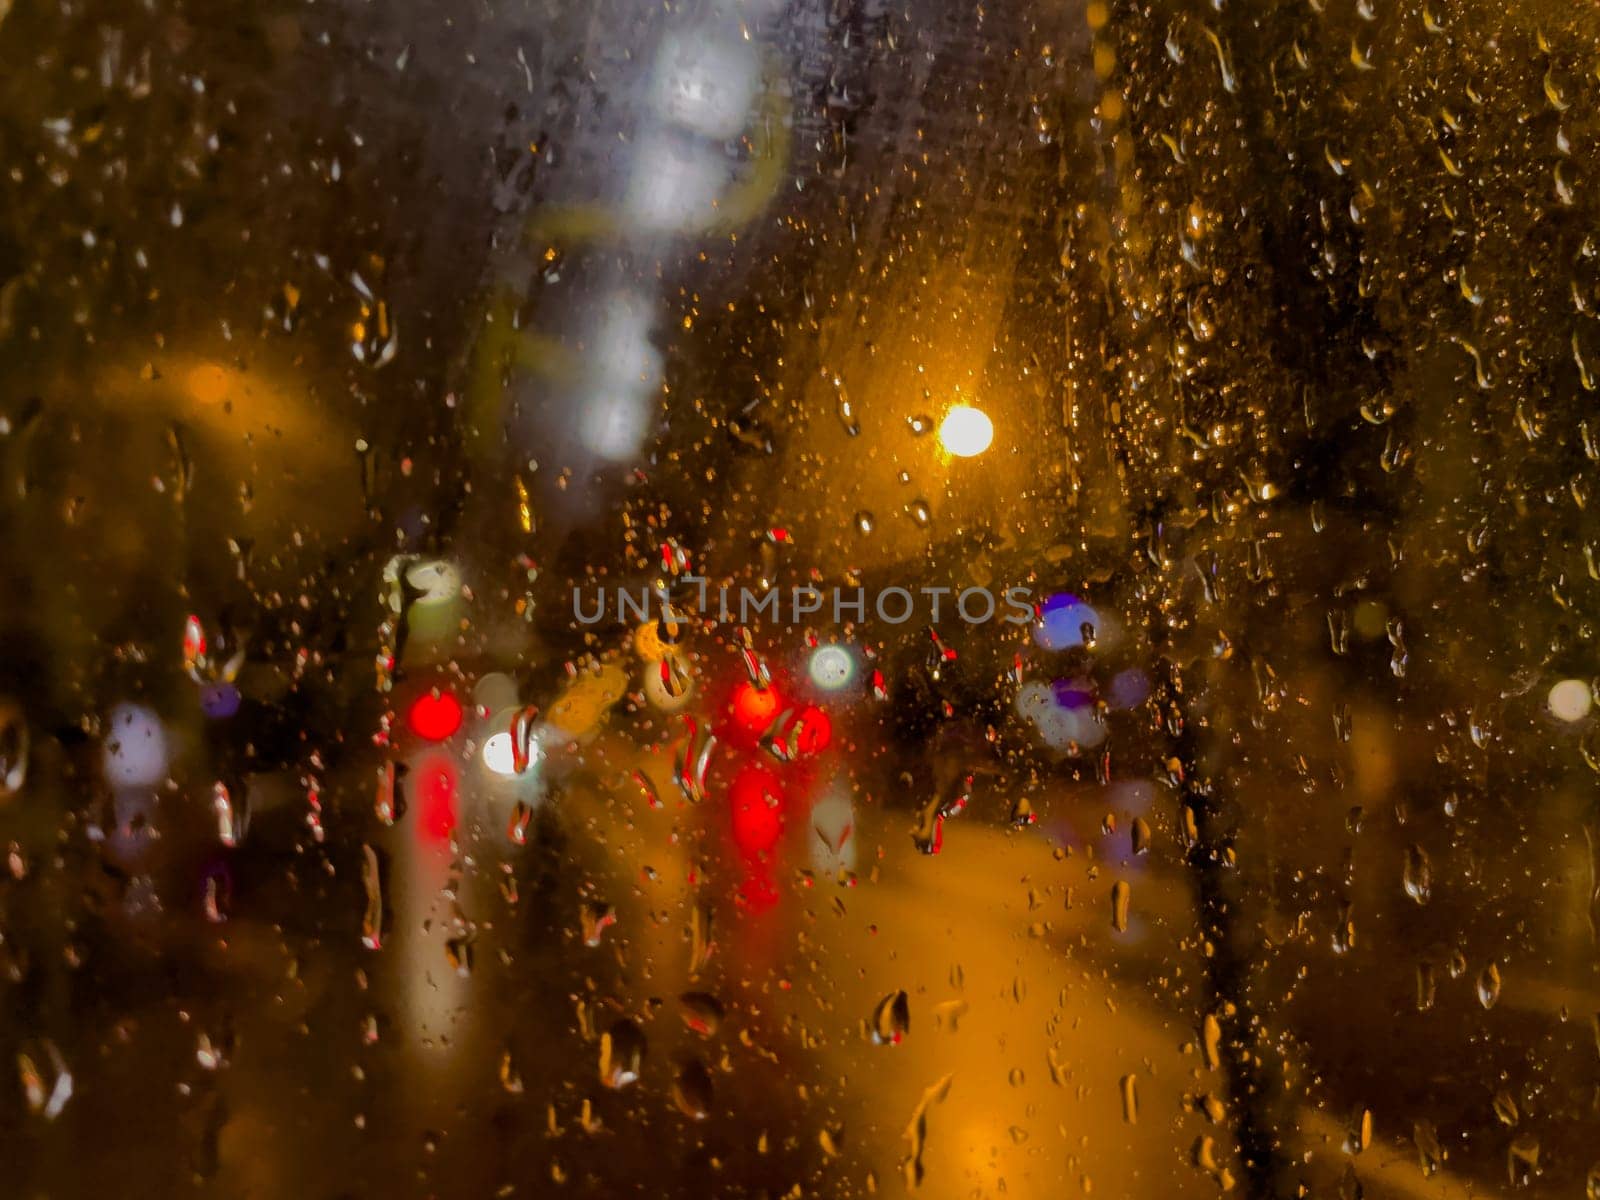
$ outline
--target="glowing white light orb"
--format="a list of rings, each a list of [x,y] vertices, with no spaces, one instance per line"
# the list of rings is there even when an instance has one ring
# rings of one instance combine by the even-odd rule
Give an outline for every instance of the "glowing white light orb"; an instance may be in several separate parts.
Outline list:
[[[1042,711],[1035,719],[1035,726],[1044,742],[1054,749],[1064,750],[1074,743],[1081,743],[1081,720],[1074,711],[1057,706]]]
[[[438,604],[454,599],[461,592],[461,578],[459,570],[452,564],[443,560],[432,560],[415,563],[406,571],[406,581],[410,587],[420,592],[416,602],[420,604]]]
[[[1576,722],[1589,714],[1593,703],[1592,691],[1586,682],[1576,679],[1566,679],[1555,684],[1549,691],[1547,701],[1549,709],[1558,719],[1569,722]]]
[[[644,402],[637,397],[613,393],[601,393],[589,397],[581,403],[578,427],[579,438],[585,448],[597,456],[615,462],[625,461],[638,456],[648,432],[649,413]]]
[[[652,390],[659,384],[664,359],[651,338],[655,322],[652,301],[639,294],[620,291],[608,297],[590,340],[594,351],[591,367],[596,378],[614,384],[633,384],[633,390]]]
[[[517,774],[517,758],[510,742],[510,731],[502,730],[483,743],[483,765],[501,778],[514,779]],[[539,739],[535,738],[528,745],[529,771],[533,770],[531,763],[539,762],[544,755],[544,747],[539,746]]]
[[[940,442],[947,453],[957,457],[975,457],[989,448],[994,438],[994,427],[990,418],[979,409],[964,405],[956,405],[947,412],[939,428],[938,434]]]
[[[811,657],[808,670],[811,680],[819,688],[826,691],[836,691],[846,686],[853,677],[855,668],[852,656],[846,648],[836,645],[825,645],[818,648]]]
[[[620,291],[607,299],[589,340],[593,351],[589,387],[576,399],[578,436],[584,447],[597,456],[612,461],[626,461],[638,455],[649,432],[655,394],[660,385],[663,361],[651,338],[654,321],[649,301],[641,296]]]
[[[110,714],[104,746],[104,769],[108,781],[116,787],[137,787],[154,785],[165,778],[168,764],[168,747],[164,726],[154,711],[142,705],[120,703]]]
[[[494,672],[483,676],[474,687],[472,697],[474,706],[482,716],[499,713],[519,707],[519,690],[516,682],[508,673]]]
[[[847,791],[833,786],[812,806],[811,815],[810,857],[814,869],[823,876],[836,876],[839,872],[853,870],[857,856],[856,817]]]
[[[454,599],[461,592],[462,580],[459,568],[446,560],[416,559],[406,555],[393,555],[385,565],[382,577],[388,586],[387,595],[390,611],[400,613],[404,595],[398,584],[402,570],[408,587],[421,594],[414,597],[414,602],[423,606],[442,603]]]
[[[1074,739],[1080,748],[1091,749],[1099,746],[1106,740],[1106,725],[1087,709],[1072,710],[1077,719],[1077,731]]]
[[[1053,690],[1048,685],[1039,681],[1029,681],[1020,688],[1015,703],[1018,714],[1028,720],[1036,722],[1054,706]]]
[[[494,774],[504,777],[513,777],[516,773],[514,763],[514,750],[511,736],[507,730],[491,735],[485,742],[482,751],[482,757],[485,767]]]
[[[700,34],[694,37],[672,36],[664,44],[656,62],[655,103],[663,116],[684,128],[711,139],[728,140],[746,125],[759,80],[757,51],[754,44]]]
[[[1131,668],[1118,673],[1111,681],[1109,689],[1110,706],[1115,709],[1126,709],[1135,707],[1143,702],[1150,695],[1151,685],[1148,675],[1138,668]]]
[[[714,204],[727,182],[729,167],[719,150],[709,144],[675,140],[666,136],[647,137],[638,146],[624,203],[625,215],[637,232],[666,233],[710,224],[716,212]]]
[[[1060,702],[1054,688],[1040,681],[1029,681],[1020,690],[1014,704],[1020,716],[1032,723],[1041,739],[1053,749],[1068,750],[1075,746],[1080,750],[1096,747],[1106,739],[1106,729],[1087,706],[1067,707]]]

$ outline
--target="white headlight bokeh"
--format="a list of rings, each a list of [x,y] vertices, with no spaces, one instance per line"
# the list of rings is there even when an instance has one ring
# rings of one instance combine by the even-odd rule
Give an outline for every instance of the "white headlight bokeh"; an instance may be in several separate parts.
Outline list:
[[[453,563],[443,560],[429,560],[413,564],[406,572],[406,580],[409,586],[421,593],[416,600],[420,604],[436,604],[452,600],[460,593],[462,582],[460,573]]]
[[[642,233],[665,233],[686,230],[707,224],[715,214],[715,204],[729,180],[729,164],[714,146],[675,136],[668,129],[644,137],[637,146],[624,204],[625,213],[630,225]]]
[[[1061,703],[1054,686],[1035,680],[1024,684],[1019,690],[1015,705],[1019,716],[1031,723],[1042,741],[1055,750],[1069,750],[1075,746],[1081,749],[1091,749],[1101,744],[1106,736],[1105,724],[1097,718],[1092,704],[1066,705]]]
[[[812,653],[808,667],[809,676],[814,685],[825,691],[837,691],[847,686],[855,675],[855,664],[853,656],[847,648],[837,645],[825,645],[819,647]]]
[[[628,292],[619,292],[609,297],[600,310],[598,321],[587,341],[591,352],[591,382],[578,399],[577,425],[579,440],[588,451],[608,461],[624,461],[637,457],[649,432],[655,397],[661,381],[663,357],[651,339],[653,325],[652,306],[644,297]]]
[[[637,456],[643,446],[650,413],[645,402],[635,396],[604,390],[594,392],[582,400],[578,426],[580,440],[586,449],[601,458],[616,462],[626,461]]]
[[[482,759],[488,770],[498,776],[509,778],[515,776],[514,755],[511,735],[503,731],[491,735],[484,743],[482,751]]]
[[[705,137],[720,140],[730,139],[746,125],[759,82],[759,61],[754,44],[712,34],[690,37],[675,35],[667,38],[658,53],[653,88],[654,105],[665,120]]]
[[[587,341],[592,351],[592,361],[595,377],[617,385],[626,384],[653,389],[660,381],[664,359],[651,338],[655,324],[652,301],[629,291],[618,291],[607,298],[601,308],[598,321]]]
[[[1555,684],[1549,691],[1547,701],[1550,712],[1560,720],[1571,723],[1581,720],[1589,714],[1593,705],[1593,696],[1590,686],[1585,681],[1577,679],[1566,679]]]
[[[124,703],[116,706],[110,713],[104,744],[103,766],[107,780],[113,787],[132,787],[151,786],[160,782],[166,777],[169,759],[168,741],[162,722],[153,710],[143,705]]]

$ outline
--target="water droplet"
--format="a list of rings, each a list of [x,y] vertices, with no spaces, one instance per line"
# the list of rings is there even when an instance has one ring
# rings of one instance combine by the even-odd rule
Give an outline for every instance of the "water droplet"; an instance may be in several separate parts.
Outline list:
[[[42,1053],[31,1054],[20,1050],[17,1056],[18,1069],[23,1091],[30,1111],[52,1121],[58,1117],[73,1094],[73,1078],[55,1044],[47,1038],[40,1045]],[[43,1060],[42,1071],[36,1060]]]
[[[379,861],[376,850],[369,844],[363,844],[362,880],[365,892],[365,908],[362,926],[362,939],[364,945],[373,950],[381,948],[383,920],[383,902]]]
[[[725,1017],[724,1007],[714,996],[703,992],[687,992],[679,997],[680,1010],[685,1025],[691,1030],[705,1037],[714,1036]]]
[[[1511,1140],[1507,1152],[1508,1181],[1513,1188],[1526,1188],[1539,1173],[1540,1142],[1533,1133],[1522,1133]]]
[[[1348,650],[1350,627],[1348,613],[1343,609],[1328,610],[1327,617],[1331,649],[1335,655],[1344,656]]]
[[[524,1084],[520,1072],[515,1065],[511,1051],[508,1049],[503,1052],[499,1069],[499,1079],[502,1087],[508,1094],[521,1095],[524,1090]]]
[[[1221,1044],[1222,1032],[1220,1022],[1214,1013],[1206,1013],[1202,1022],[1202,1049],[1207,1070],[1217,1070],[1221,1063]]]
[[[533,814],[532,808],[525,801],[518,800],[513,807],[508,826],[508,837],[513,844],[521,846],[526,843],[527,830]]]
[[[1480,749],[1487,748],[1492,736],[1491,731],[1486,719],[1474,709],[1468,713],[1468,735],[1474,745]]]
[[[1343,1145],[1344,1152],[1352,1156],[1362,1153],[1370,1146],[1373,1134],[1373,1117],[1370,1109],[1362,1108],[1355,1114],[1348,1127]]]
[[[691,977],[697,975],[707,964],[715,947],[712,937],[712,915],[709,906],[703,902],[696,905],[691,918],[691,952],[689,970]]]
[[[1202,27],[1203,32],[1214,48],[1218,62],[1222,85],[1227,92],[1231,94],[1238,92],[1238,84],[1231,61],[1231,54],[1216,34],[1208,28]]]
[[[538,710],[534,705],[522,707],[513,717],[509,730],[512,742],[512,763],[514,773],[521,775],[540,757],[540,751],[536,729]]]
[[[906,1131],[906,1137],[910,1145],[910,1152],[901,1164],[904,1179],[908,1189],[917,1189],[923,1181],[925,1176],[923,1160],[928,1138],[928,1111],[935,1105],[942,1103],[949,1094],[954,1076],[948,1073],[925,1091],[914,1111]]]
[[[469,932],[458,934],[447,939],[444,948],[446,961],[452,972],[459,977],[466,978],[470,976],[474,965],[475,957],[474,936]]]
[[[620,1089],[638,1080],[646,1050],[646,1039],[640,1027],[631,1019],[621,1018],[600,1039],[599,1079],[607,1088]]]
[[[1332,935],[1331,944],[1335,953],[1342,955],[1350,952],[1356,944],[1357,932],[1352,906],[1347,904],[1342,907],[1341,917],[1335,925]]]
[[[1420,845],[1413,844],[1406,850],[1403,874],[1403,883],[1406,893],[1419,904],[1426,904],[1431,894],[1431,867],[1429,857]]]
[[[772,455],[775,448],[773,436],[769,428],[759,420],[746,414],[739,414],[729,420],[727,428],[733,439],[742,446],[763,455]]]
[[[1418,964],[1416,972],[1416,1006],[1418,1011],[1427,1011],[1433,1007],[1437,990],[1436,969],[1432,963],[1424,961]]]
[[[1496,1091],[1492,1103],[1496,1118],[1508,1127],[1515,1126],[1519,1119],[1519,1112],[1515,1100],[1507,1090],[1503,1088]]]
[[[673,1083],[672,1092],[674,1103],[681,1113],[695,1120],[703,1120],[709,1115],[713,1090],[712,1076],[706,1066],[698,1059],[691,1059],[681,1067]]]
[[[1148,823],[1141,817],[1136,817],[1132,823],[1130,830],[1130,839],[1131,849],[1134,855],[1142,855],[1148,852],[1151,844],[1152,836]]]
[[[1412,455],[1410,444],[1391,427],[1388,432],[1383,450],[1380,455],[1380,465],[1385,472],[1391,474],[1398,472],[1409,462]]]
[[[399,795],[397,785],[399,777],[403,769],[391,760],[379,767],[374,810],[379,821],[385,825],[393,825],[399,814]]]
[[[235,847],[242,841],[248,821],[247,801],[242,800],[236,805],[228,787],[219,780],[213,786],[212,806],[216,817],[219,842],[226,847]]]
[[[1445,1154],[1439,1142],[1433,1123],[1425,1119],[1414,1122],[1413,1139],[1418,1153],[1419,1165],[1425,1177],[1431,1177],[1441,1169],[1444,1163]]]
[[[1492,1009],[1499,999],[1502,983],[1501,974],[1496,964],[1490,963],[1478,976],[1476,987],[1478,999],[1485,1010]]]
[[[205,877],[203,891],[203,911],[208,921],[214,924],[221,924],[228,920],[231,901],[231,888],[221,871],[213,871]]]
[[[581,910],[581,917],[584,945],[594,948],[600,944],[605,930],[616,923],[616,917],[611,905],[598,901],[585,901]]]
[[[909,1032],[909,1001],[906,991],[900,990],[883,997],[875,1007],[871,1020],[870,1039],[875,1045],[898,1045]]]
[[[860,424],[851,402],[840,380],[836,376],[833,382],[838,395],[837,402],[837,413],[842,426],[847,436],[854,438],[860,434]]]
[[[1397,406],[1392,398],[1387,396],[1382,396],[1369,399],[1360,405],[1360,413],[1364,420],[1373,425],[1381,425],[1387,423],[1393,416],[1397,410]]]
[[[29,766],[31,739],[27,723],[19,707],[4,701],[0,706],[0,801],[10,799],[19,793],[25,785]]]
[[[1131,886],[1124,880],[1118,880],[1114,882],[1111,894],[1112,912],[1112,927],[1117,932],[1124,932],[1128,928],[1129,912],[1131,901]]]

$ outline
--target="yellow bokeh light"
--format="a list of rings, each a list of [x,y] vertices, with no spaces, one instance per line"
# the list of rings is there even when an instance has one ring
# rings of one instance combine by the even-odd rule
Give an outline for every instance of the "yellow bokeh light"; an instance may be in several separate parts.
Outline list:
[[[659,662],[667,653],[669,646],[661,637],[655,622],[647,621],[638,627],[634,636],[634,649],[640,658],[649,663]]]
[[[957,405],[948,410],[939,428],[938,434],[940,443],[946,452],[955,457],[975,457],[988,449],[994,439],[994,427],[990,418],[979,409],[965,405]]]

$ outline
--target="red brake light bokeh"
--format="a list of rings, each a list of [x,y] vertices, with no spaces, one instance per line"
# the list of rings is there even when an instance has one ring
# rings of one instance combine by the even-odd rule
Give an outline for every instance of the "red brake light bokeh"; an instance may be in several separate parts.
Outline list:
[[[747,859],[755,859],[765,855],[775,847],[782,833],[784,800],[783,783],[774,771],[760,763],[747,763],[738,770],[729,789],[733,837],[740,854]]]
[[[412,730],[419,736],[430,741],[441,741],[451,736],[460,728],[463,718],[462,706],[454,696],[447,692],[436,694],[429,692],[419,696],[413,702],[408,713],[408,722]]]
[[[775,688],[769,685],[766,689],[760,689],[750,682],[743,682],[734,689],[731,702],[734,717],[738,725],[747,732],[758,735],[766,730],[777,715],[782,701]]]
[[[432,758],[421,767],[418,783],[419,808],[418,819],[420,832],[429,839],[443,841],[449,838],[457,824],[456,806],[457,776],[454,766],[444,758]]]
[[[795,741],[796,748],[800,753],[809,755],[819,753],[831,743],[831,720],[822,709],[814,705],[808,705],[798,714]]]

